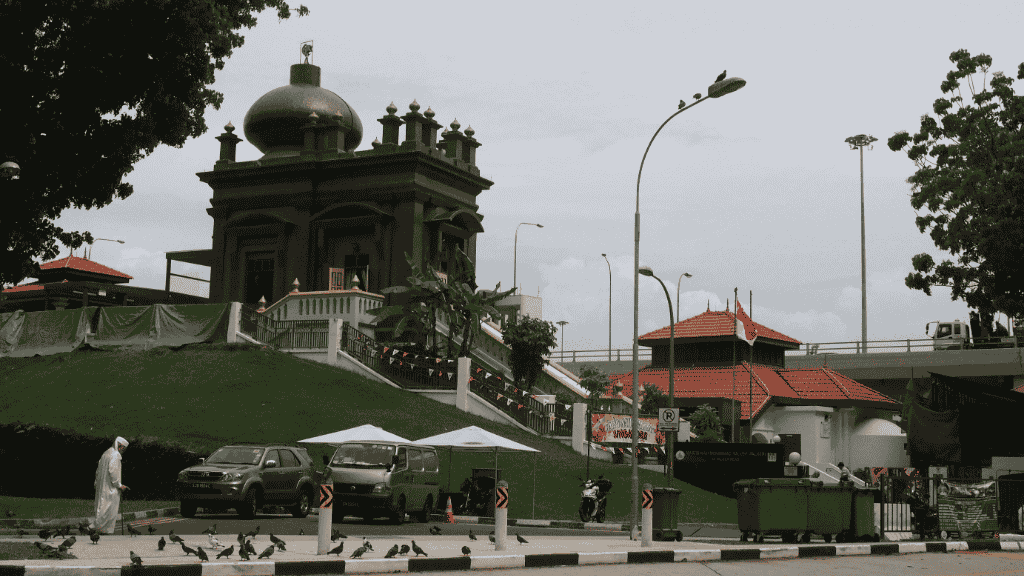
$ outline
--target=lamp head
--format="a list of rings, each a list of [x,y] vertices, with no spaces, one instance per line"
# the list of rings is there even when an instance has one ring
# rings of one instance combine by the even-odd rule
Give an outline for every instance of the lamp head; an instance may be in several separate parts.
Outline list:
[[[737,91],[746,85],[746,81],[741,78],[735,77],[731,77],[715,83],[708,87],[708,97],[713,98],[719,98],[727,94]]]
[[[0,172],[5,177],[9,179],[16,179],[20,172],[20,166],[15,162],[11,161],[7,161],[0,164]]]
[[[640,266],[638,270],[639,274],[650,277],[654,276],[653,270],[648,266]]]
[[[683,276],[690,278],[693,276],[689,273],[685,273],[684,271]]]
[[[538,228],[542,228],[545,227],[541,224],[535,224]]]

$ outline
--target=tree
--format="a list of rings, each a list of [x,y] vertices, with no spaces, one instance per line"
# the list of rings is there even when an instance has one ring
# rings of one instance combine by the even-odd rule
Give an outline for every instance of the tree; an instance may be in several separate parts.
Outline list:
[[[929,214],[916,217],[916,224],[923,234],[927,229],[936,247],[951,254],[957,261],[945,260],[937,266],[931,255],[924,253],[912,257],[913,272],[905,278],[907,287],[930,294],[933,286],[952,287],[952,300],[960,299],[980,312],[982,325],[990,326],[993,311],[1003,311],[1012,316],[1024,312],[1024,263],[1019,256],[1024,250],[1024,115],[1024,97],[1016,95],[1011,87],[1013,80],[1000,72],[994,72],[986,88],[992,58],[983,54],[973,57],[964,49],[949,55],[956,69],[948,73],[940,88],[948,96],[937,99],[931,107],[937,117],[922,115],[919,132],[912,137],[905,131],[898,132],[887,140],[892,151],[904,150],[918,168],[907,180],[912,186],[911,204],[916,211],[926,207]],[[965,81],[970,91],[966,102],[961,91],[961,81]],[[1018,66],[1017,79],[1024,79],[1023,63]],[[978,83],[974,77],[979,71],[983,74]]]
[[[696,411],[692,413],[689,419],[691,424],[691,432],[697,436],[693,442],[715,442],[720,443],[724,442],[724,429],[720,417],[717,412],[718,411],[707,403],[698,407]]]
[[[668,394],[659,389],[655,384],[647,384],[642,387],[642,393],[640,399],[641,407],[644,414],[653,414],[657,413],[659,408],[669,408],[669,399]]]
[[[245,40],[238,30],[255,26],[258,13],[268,7],[277,8],[279,19],[288,18],[292,10],[284,0],[108,0],[84,2],[75,0],[36,0],[28,2],[3,2],[0,11],[0,35],[8,45],[2,50],[4,87],[0,94],[0,162],[13,161],[21,166],[20,178],[0,180],[4,208],[0,221],[0,285],[14,284],[39,272],[35,259],[50,260],[59,253],[57,241],[74,249],[93,240],[90,233],[67,232],[53,223],[66,208],[100,208],[132,194],[132,185],[121,180],[161,143],[181,148],[187,139],[207,132],[204,116],[207,106],[220,107],[224,95],[209,88],[225,61]],[[294,11],[304,16],[309,10],[301,5]]]
[[[555,336],[557,329],[553,323],[528,316],[523,316],[507,326],[503,333],[503,342],[511,348],[511,368],[513,372],[513,377],[520,387],[527,390],[532,387],[546,363],[544,358],[557,343]]]
[[[580,380],[579,385],[587,391],[588,395],[586,401],[588,411],[587,424],[587,439],[593,439],[592,426],[592,419],[590,415],[598,410],[600,405],[601,396],[608,391],[610,382],[608,375],[602,369],[589,365],[584,365],[580,372],[579,376]]]

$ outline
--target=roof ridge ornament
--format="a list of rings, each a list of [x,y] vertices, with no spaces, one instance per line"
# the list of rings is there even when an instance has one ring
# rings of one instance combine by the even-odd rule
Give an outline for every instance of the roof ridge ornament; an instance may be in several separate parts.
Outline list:
[[[309,64],[309,57],[313,50],[313,40],[309,40],[301,43],[300,48],[300,63]],[[302,62],[302,57],[304,57],[306,61]]]

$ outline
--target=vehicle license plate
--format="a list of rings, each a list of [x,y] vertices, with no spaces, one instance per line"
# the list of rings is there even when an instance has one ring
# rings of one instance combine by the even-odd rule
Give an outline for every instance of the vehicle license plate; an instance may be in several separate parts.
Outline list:
[[[359,503],[355,501],[351,501],[345,500],[347,501],[342,501],[341,506],[345,507],[349,507],[353,508],[358,507]]]
[[[210,484],[206,483],[193,483],[191,487],[201,489],[206,489],[210,488]]]

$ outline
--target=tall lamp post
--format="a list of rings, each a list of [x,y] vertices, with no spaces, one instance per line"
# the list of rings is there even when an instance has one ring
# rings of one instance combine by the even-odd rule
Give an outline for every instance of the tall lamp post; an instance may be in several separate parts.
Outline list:
[[[690,278],[693,276],[686,272],[682,273],[677,281],[677,293],[676,310],[677,314],[680,309],[679,302],[679,297],[682,277]]]
[[[669,327],[669,409],[674,408],[674,317],[671,299],[667,288],[662,280],[654,274],[653,270],[647,266],[643,266],[639,268],[639,273],[656,279],[662,287],[668,303],[670,320]],[[667,433],[666,450],[667,461],[666,470],[666,474],[671,484],[671,477],[670,472],[672,468],[674,451],[674,445],[672,435]]]
[[[736,91],[745,86],[746,81],[740,78],[733,77],[718,80],[708,88],[707,98],[697,98],[695,102],[687,106],[681,100],[679,110],[666,119],[652,137],[643,156],[638,173],[637,182],[634,249],[634,290],[633,327],[632,386],[632,410],[631,445],[633,460],[631,476],[631,507],[630,511],[631,537],[635,538],[637,531],[637,516],[639,500],[639,480],[637,454],[639,410],[638,377],[638,349],[639,327],[638,315],[639,305],[639,258],[640,218],[639,203],[642,168],[654,140],[667,123],[681,113],[710,98],[717,98]]]
[[[518,293],[518,289],[516,282],[517,252],[517,244],[518,230],[520,226],[524,225],[528,225],[535,226],[539,228],[543,228],[543,225],[534,223],[524,223],[519,224],[516,229],[514,243],[514,269],[513,288],[517,290],[515,293]]]
[[[563,320],[555,322],[561,327],[561,335],[560,339],[561,341],[561,345],[560,362],[565,362],[564,355],[564,326],[570,322]]]
[[[609,300],[608,304],[609,314],[609,332],[608,355],[609,362],[612,361],[612,271],[609,262],[605,253],[602,253],[608,267],[609,277]]]
[[[846,139],[845,142],[849,144],[851,150],[860,149],[860,179],[861,229],[861,236],[862,260],[861,264],[862,274],[862,334],[860,352],[866,354],[867,338],[867,331],[866,326],[867,322],[866,299],[866,260],[864,183],[863,152],[864,146],[870,146],[869,150],[874,148],[871,143],[878,140],[870,135],[860,134]]]
[[[107,241],[116,242],[123,245],[126,241],[114,239],[98,238],[94,238],[94,242],[97,241]],[[92,248],[90,244],[86,259],[91,260]]]

